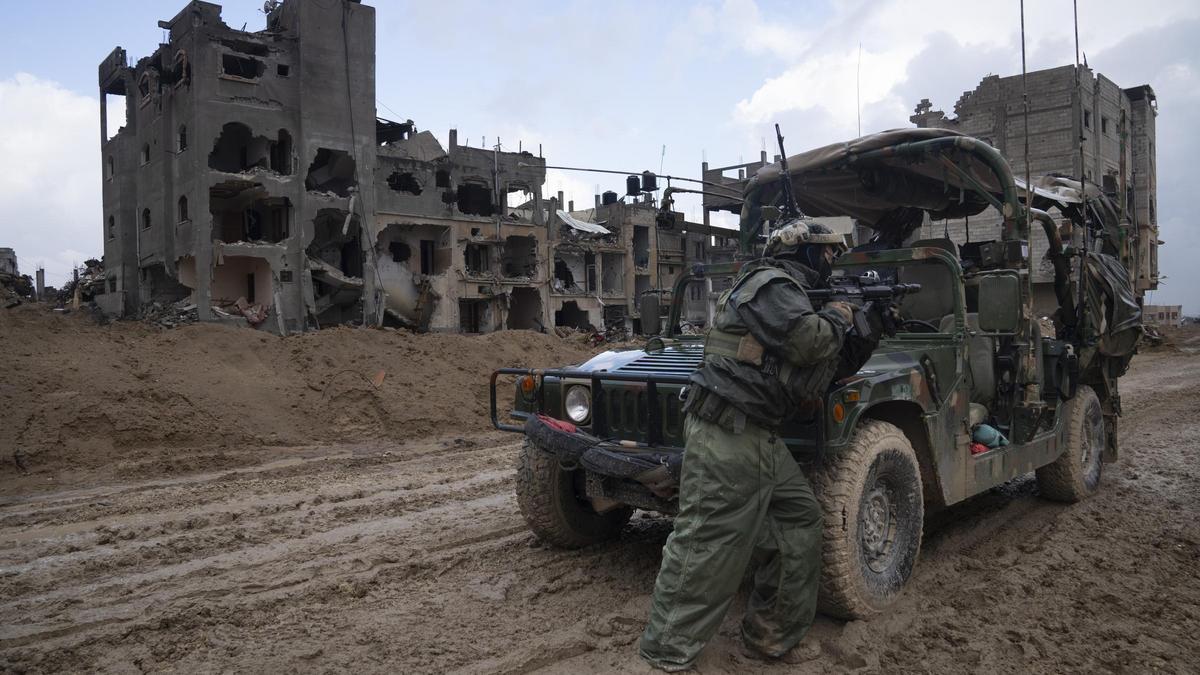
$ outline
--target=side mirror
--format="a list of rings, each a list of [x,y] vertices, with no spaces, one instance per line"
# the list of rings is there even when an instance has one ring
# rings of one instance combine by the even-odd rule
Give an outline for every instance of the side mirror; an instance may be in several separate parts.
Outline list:
[[[1019,281],[1013,274],[983,276],[980,280],[978,299],[980,330],[986,333],[995,333],[1010,334],[1018,332],[1021,315],[1021,303]]]

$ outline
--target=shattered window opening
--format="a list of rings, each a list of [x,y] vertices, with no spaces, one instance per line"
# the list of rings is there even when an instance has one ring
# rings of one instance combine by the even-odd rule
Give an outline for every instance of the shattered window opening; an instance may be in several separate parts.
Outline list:
[[[484,244],[467,244],[464,249],[464,258],[468,275],[480,275],[485,274],[490,271],[490,247]]]
[[[150,76],[148,72],[144,72],[139,79],[137,86],[140,96],[143,100],[149,97],[151,88],[150,85]]]
[[[432,240],[423,239],[419,241],[420,253],[420,273],[424,275],[429,275],[434,274],[435,264],[435,242]]]
[[[624,253],[601,253],[601,292],[607,294],[624,294]]]
[[[649,264],[649,228],[645,226],[635,226],[633,240],[634,266],[640,268],[646,268]]]
[[[305,182],[306,189],[311,191],[326,192],[331,192],[341,197],[349,197],[351,187],[358,185],[355,176],[355,160],[345,151],[319,147],[309,168]]]
[[[140,156],[140,164],[144,166],[148,164],[150,160],[150,148],[149,144],[144,144],[141,151]]]
[[[391,173],[387,180],[388,187],[395,191],[414,195],[420,195],[422,191],[421,186],[417,180],[411,172],[403,172],[398,170]]]
[[[178,132],[177,141],[177,151],[182,152],[186,150],[188,146],[186,125],[181,125]]]
[[[459,308],[460,330],[465,333],[480,333],[490,331],[492,322],[491,301],[484,299],[459,299]]]
[[[313,222],[314,228],[312,241],[307,249],[308,256],[312,259],[336,269],[346,276],[361,279],[363,270],[363,255],[360,244],[361,226],[358,216],[352,216],[347,231],[343,235],[343,228],[348,212],[344,210],[326,208],[319,210]]]
[[[227,122],[222,127],[221,133],[217,138],[208,159],[209,169],[229,173],[243,173],[252,169],[270,170],[283,175],[290,175],[292,171],[292,139],[290,133],[280,128],[276,141],[264,136],[255,136],[248,125],[238,122]]]
[[[115,167],[114,158],[110,155],[108,156],[106,161],[105,176],[106,180],[110,180],[114,177]]]
[[[392,260],[399,263],[408,261],[411,257],[411,249],[405,242],[394,241],[389,244],[389,250],[392,256]]]
[[[555,311],[555,326],[560,326],[573,328],[581,330],[595,330],[590,320],[588,312],[581,309],[576,301],[566,301],[560,310]]]
[[[437,170],[435,173],[435,186],[439,188],[447,188],[451,187],[450,173],[445,170]]]
[[[128,121],[130,112],[128,102],[125,97],[124,83],[118,85],[118,89],[107,89],[102,92],[101,103],[102,120],[104,125],[104,138],[107,142],[122,129],[128,126]],[[118,98],[121,111],[120,115],[114,114],[117,110]]]
[[[256,58],[243,57],[227,53],[222,55],[222,74],[247,80],[257,80],[265,71],[265,64]]]
[[[502,274],[506,277],[513,278],[535,277],[537,273],[537,239],[532,236],[510,236],[505,239],[501,255]]]
[[[528,287],[514,287],[509,296],[509,302],[508,315],[506,327],[511,330],[528,329],[535,329],[540,326],[542,313],[541,296],[536,288]]]
[[[290,73],[290,66],[286,64],[277,64],[277,75],[282,78],[289,77]]]
[[[151,213],[149,209],[145,208],[142,212],[142,225],[143,229],[149,229],[151,226]]]
[[[269,54],[269,50],[266,45],[242,39],[225,38],[220,41],[222,46],[238,52],[255,56],[264,57]]]
[[[114,216],[109,215],[107,222],[107,236],[110,240],[115,238],[115,220]]]
[[[491,191],[486,185],[477,183],[465,183],[458,186],[456,203],[458,209],[462,214],[489,217],[494,214],[495,208],[492,199]]]
[[[234,242],[243,241],[263,241],[271,243],[279,243],[288,238],[290,229],[290,201],[286,198],[270,197],[261,184],[246,181],[230,180],[214,185],[210,190],[210,210],[212,217],[212,236],[214,241]]]
[[[187,56],[186,51],[180,50],[176,52],[173,61],[172,68],[169,74],[170,82],[177,86],[190,83],[190,66]]]
[[[188,206],[188,200],[186,196],[180,196],[178,200],[178,222],[182,223],[189,221]]]
[[[270,165],[272,170],[282,175],[290,175],[292,172],[292,139],[290,133],[284,129],[280,129],[277,136],[277,140],[269,143]]]
[[[535,219],[535,194],[528,186],[522,183],[510,183],[506,195],[506,214],[510,219],[531,222]]]

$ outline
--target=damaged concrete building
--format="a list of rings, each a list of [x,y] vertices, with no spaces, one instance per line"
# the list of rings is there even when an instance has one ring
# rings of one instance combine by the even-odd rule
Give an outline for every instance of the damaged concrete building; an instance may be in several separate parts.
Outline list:
[[[1138,294],[1158,288],[1158,233],[1155,128],[1158,101],[1150,84],[1124,89],[1106,77],[1083,65],[1077,82],[1075,66],[1069,65],[1027,73],[1029,116],[1028,122],[1029,170],[1033,178],[1054,173],[1084,178],[1101,187],[1129,216],[1128,226],[1137,230],[1128,240],[1136,250],[1129,253],[1136,264],[1131,271]],[[965,92],[955,104],[953,119],[924,99],[917,106],[910,120],[918,127],[949,128],[984,140],[999,149],[1022,181],[1025,174],[1025,129],[1022,77],[989,75],[973,90]],[[957,243],[994,239],[999,236],[999,217],[992,211],[976,219],[926,223],[919,237],[948,237]],[[1030,243],[1036,265],[1034,275],[1035,306],[1047,311],[1056,304],[1052,287],[1053,272],[1045,256],[1045,239],[1034,236]]]
[[[657,333],[672,301],[675,283],[693,264],[711,262],[714,248],[730,232],[686,221],[680,213],[663,208],[657,200],[660,188],[653,172],[628,176],[624,196],[611,190],[596,196],[593,208],[578,210],[568,201],[566,210],[551,208],[549,239],[553,262],[553,275],[550,281],[550,304],[554,324],[560,326],[597,329],[618,327],[636,334]],[[709,322],[712,289],[698,283],[687,287],[681,319],[699,327]],[[561,193],[551,203],[562,203]],[[645,316],[643,312],[654,312],[658,316]]]
[[[172,20],[159,22],[169,37],[153,54],[132,64],[119,46],[100,65],[105,260],[108,292],[97,301],[111,315],[134,315],[150,302],[192,301],[201,319],[247,320],[281,334],[348,322],[378,326],[386,320],[436,330],[483,330],[534,327],[544,320],[546,268],[538,259],[546,233],[540,193],[545,161],[531,155],[457,146],[452,130],[448,149],[412,124],[383,121],[376,117],[374,8],[349,0],[268,2],[265,29],[254,32],[235,30],[222,23],[218,4],[191,1]],[[109,116],[124,114],[123,125],[109,137]]]
[[[481,332],[503,329],[639,327],[638,298],[649,292],[669,300],[669,289],[690,262],[707,259],[710,240],[698,226],[673,228],[683,218],[677,213],[656,226],[655,184],[622,198],[597,197],[595,209],[574,213],[561,199],[542,199],[547,165],[539,153],[461,144],[454,129],[445,144],[410,121],[390,121],[376,117],[374,9],[353,0],[267,2],[265,29],[249,33],[223,24],[219,5],[196,0],[161,25],[169,38],[151,55],[131,64],[119,46],[100,65],[106,292],[96,300],[110,315],[137,315],[152,303],[194,307],[199,319],[248,323],[282,334],[347,323],[375,326],[387,323],[434,331]],[[689,303],[689,319],[703,320],[705,298]],[[124,124],[110,137],[109,117],[124,112]]]

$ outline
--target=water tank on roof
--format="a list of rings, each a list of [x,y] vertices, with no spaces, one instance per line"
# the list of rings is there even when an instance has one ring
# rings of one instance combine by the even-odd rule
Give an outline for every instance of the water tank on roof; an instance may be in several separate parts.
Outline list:
[[[641,192],[641,184],[640,177],[636,175],[629,175],[626,180],[626,194],[629,196],[638,196]]]
[[[611,205],[617,203],[619,197],[617,193],[613,191],[607,191],[602,194],[601,202],[604,206]]]
[[[644,192],[652,192],[657,191],[657,175],[649,171],[644,171],[641,176],[641,190]]]

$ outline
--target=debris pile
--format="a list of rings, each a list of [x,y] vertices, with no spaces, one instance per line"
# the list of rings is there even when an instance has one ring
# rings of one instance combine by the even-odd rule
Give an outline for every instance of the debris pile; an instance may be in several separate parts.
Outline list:
[[[77,295],[80,303],[91,303],[95,296],[104,293],[106,282],[104,264],[98,259],[87,259],[83,265],[75,270],[76,277],[64,284],[57,296],[57,305],[64,306],[74,303]]]
[[[20,304],[23,299],[34,297],[34,287],[32,278],[27,275],[16,275],[0,270],[0,301],[6,307],[13,307]]]
[[[166,328],[173,328],[177,326],[193,323],[198,320],[197,306],[187,298],[174,303],[166,305],[158,302],[154,302],[142,309],[142,322]]]

